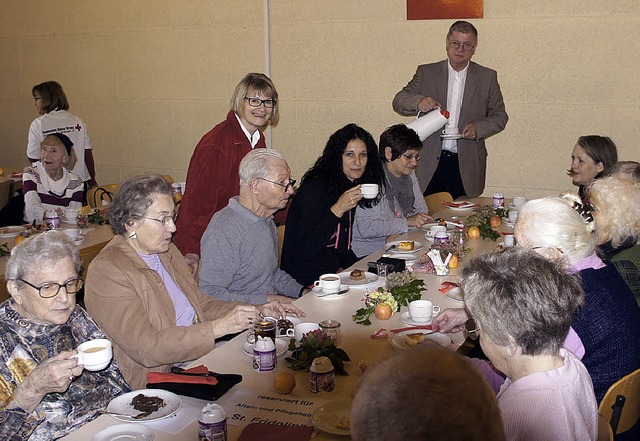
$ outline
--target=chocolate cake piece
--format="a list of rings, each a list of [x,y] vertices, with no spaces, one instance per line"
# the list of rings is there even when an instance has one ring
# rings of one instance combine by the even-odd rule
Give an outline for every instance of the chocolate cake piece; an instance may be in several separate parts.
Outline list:
[[[145,396],[144,394],[140,393],[133,398],[131,404],[136,410],[143,412],[153,412],[157,411],[160,407],[164,407],[166,404],[162,398],[154,396]]]

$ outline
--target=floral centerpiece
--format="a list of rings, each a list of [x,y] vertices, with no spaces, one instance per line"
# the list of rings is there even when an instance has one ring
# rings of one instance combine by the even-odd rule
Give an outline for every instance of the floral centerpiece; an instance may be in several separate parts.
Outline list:
[[[475,208],[474,213],[465,219],[465,224],[468,229],[476,228],[478,230],[481,237],[490,239],[494,241],[500,237],[499,233],[493,230],[493,226],[499,226],[502,218],[506,216],[507,212],[504,208],[494,208],[488,204],[484,206]]]
[[[344,363],[350,360],[349,356],[343,349],[336,347],[335,342],[325,333],[322,330],[318,329],[305,334],[298,345],[295,339],[291,339],[288,350],[292,351],[291,356],[285,359],[292,364],[289,366],[294,370],[308,370],[315,358],[322,356],[328,357],[338,375],[349,375],[344,368]]]
[[[372,324],[370,318],[374,314],[381,319],[387,319],[394,313],[399,311],[401,306],[407,306],[411,301],[420,299],[422,291],[424,287],[424,282],[408,271],[391,273],[387,277],[385,287],[372,292],[366,292],[363,298],[364,307],[358,309],[352,317],[357,324],[368,325]]]

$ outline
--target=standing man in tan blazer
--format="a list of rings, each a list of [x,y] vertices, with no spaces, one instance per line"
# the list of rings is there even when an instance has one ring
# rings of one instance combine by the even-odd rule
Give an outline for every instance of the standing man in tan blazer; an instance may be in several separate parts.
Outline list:
[[[416,172],[421,187],[425,195],[445,191],[451,193],[454,199],[463,195],[474,197],[484,192],[487,152],[484,139],[503,130],[508,120],[496,72],[471,61],[478,43],[476,28],[469,22],[457,21],[450,28],[446,38],[447,60],[419,66],[412,80],[394,97],[393,107],[396,112],[405,115],[415,115],[419,112],[427,112],[438,107],[450,111],[450,119],[445,129],[459,128],[459,135],[446,135],[442,138],[442,133],[436,131],[423,142],[422,160]]]

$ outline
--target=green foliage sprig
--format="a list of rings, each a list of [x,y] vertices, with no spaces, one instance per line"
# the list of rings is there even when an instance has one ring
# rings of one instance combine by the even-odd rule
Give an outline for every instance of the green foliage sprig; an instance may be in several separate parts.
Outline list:
[[[310,332],[304,335],[299,344],[297,344],[295,339],[291,339],[289,345],[288,349],[292,351],[291,356],[286,358],[293,370],[308,370],[315,358],[322,356],[328,357],[338,375],[350,375],[344,368],[344,363],[350,361],[348,354],[342,349],[337,347],[331,337],[327,336],[323,331],[318,329]]]
[[[495,242],[500,237],[500,234],[494,230],[490,223],[491,217],[496,215],[502,218],[506,216],[507,210],[501,207],[494,209],[491,205],[487,205],[473,209],[474,213],[465,219],[465,224],[467,228],[472,227],[477,227],[479,230],[482,238],[487,238]]]

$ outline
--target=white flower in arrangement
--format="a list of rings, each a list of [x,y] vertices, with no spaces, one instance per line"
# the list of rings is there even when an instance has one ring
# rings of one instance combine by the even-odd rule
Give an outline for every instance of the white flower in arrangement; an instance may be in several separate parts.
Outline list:
[[[383,303],[388,304],[394,312],[398,311],[399,307],[397,302],[392,293],[383,289],[382,287],[377,290],[369,293],[365,301],[367,306],[374,306],[378,304]]]

